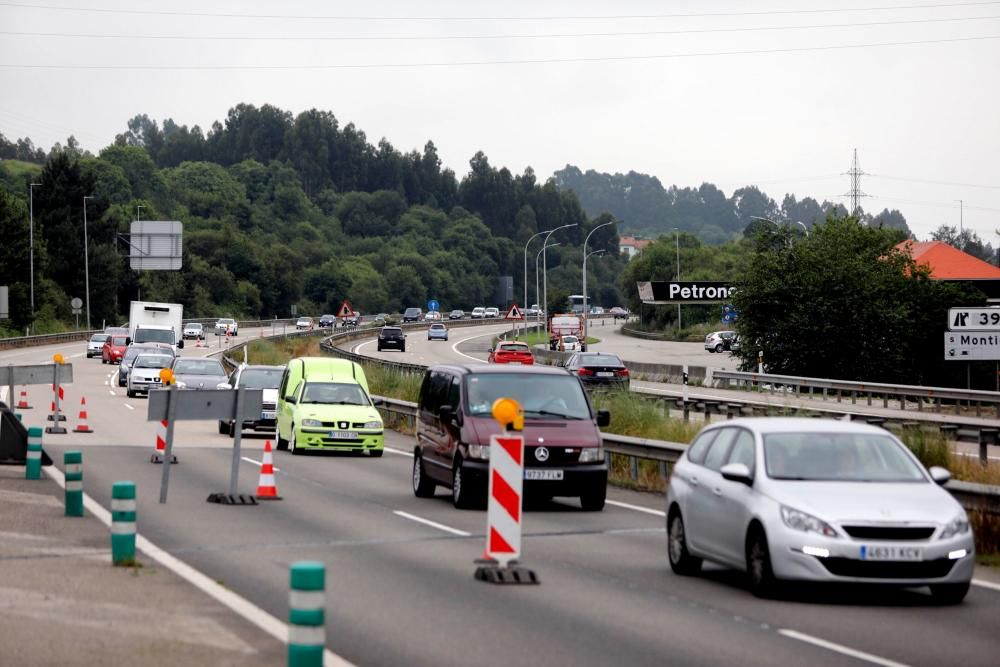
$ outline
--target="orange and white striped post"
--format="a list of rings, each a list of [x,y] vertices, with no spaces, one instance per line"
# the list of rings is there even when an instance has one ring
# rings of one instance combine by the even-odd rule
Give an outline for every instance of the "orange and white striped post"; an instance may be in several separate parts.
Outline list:
[[[493,417],[505,428],[503,434],[491,436],[490,443],[486,546],[483,558],[477,561],[475,579],[500,584],[538,584],[538,579],[533,571],[518,564],[521,548],[524,463],[523,410],[513,398],[498,398],[492,406]]]

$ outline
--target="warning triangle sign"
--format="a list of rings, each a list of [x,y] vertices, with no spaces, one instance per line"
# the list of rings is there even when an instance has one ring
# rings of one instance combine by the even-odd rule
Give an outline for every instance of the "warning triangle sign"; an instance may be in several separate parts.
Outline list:
[[[522,311],[518,308],[517,304],[513,304],[510,309],[507,313],[504,319],[507,320],[524,320],[524,316]]]
[[[345,299],[339,311],[338,316],[342,318],[349,317],[353,315],[353,311],[348,301]]]

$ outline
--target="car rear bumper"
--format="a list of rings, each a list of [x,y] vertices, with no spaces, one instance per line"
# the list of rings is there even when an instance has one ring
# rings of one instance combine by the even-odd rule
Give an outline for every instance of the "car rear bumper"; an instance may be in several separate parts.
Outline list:
[[[602,378],[586,376],[578,376],[582,383],[587,388],[614,388],[628,390],[630,382],[628,378]]]
[[[554,467],[544,468],[529,466],[527,470],[563,470],[563,480],[543,480],[525,479],[523,483],[524,496],[529,497],[570,496],[577,497],[584,494],[593,492],[595,488],[602,488],[607,486],[608,471],[607,462],[570,465],[558,468]],[[489,462],[464,460],[462,463],[463,479],[485,490],[488,480]]]

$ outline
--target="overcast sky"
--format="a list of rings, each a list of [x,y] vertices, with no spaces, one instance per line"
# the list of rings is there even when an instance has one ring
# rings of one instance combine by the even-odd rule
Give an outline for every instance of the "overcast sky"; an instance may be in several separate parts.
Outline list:
[[[637,170],[657,176],[666,185],[694,186],[709,180],[727,191],[754,183],[780,202],[785,193],[845,202],[852,149],[858,148],[866,210],[901,209],[919,239],[943,223],[959,225],[959,199],[964,200],[964,224],[997,246],[1000,217],[1000,3],[914,0],[577,1],[436,2],[237,1],[0,0],[0,129],[9,139],[27,136],[46,149],[71,134],[93,152],[110,143],[136,113],[207,129],[237,103],[272,104],[295,113],[314,107],[333,111],[342,124],[354,122],[374,144],[383,136],[404,152],[433,139],[445,164],[462,176],[477,149],[518,174],[530,165],[542,179],[568,163],[605,172]]]

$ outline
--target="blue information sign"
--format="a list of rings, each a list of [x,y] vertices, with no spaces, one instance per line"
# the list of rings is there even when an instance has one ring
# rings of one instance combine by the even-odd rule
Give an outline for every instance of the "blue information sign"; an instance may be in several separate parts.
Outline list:
[[[430,311],[439,311],[439,301],[432,299],[427,302],[427,309]]]
[[[732,305],[727,304],[723,306],[722,313],[722,322],[726,324],[731,324],[737,319],[737,315],[736,311]]]

